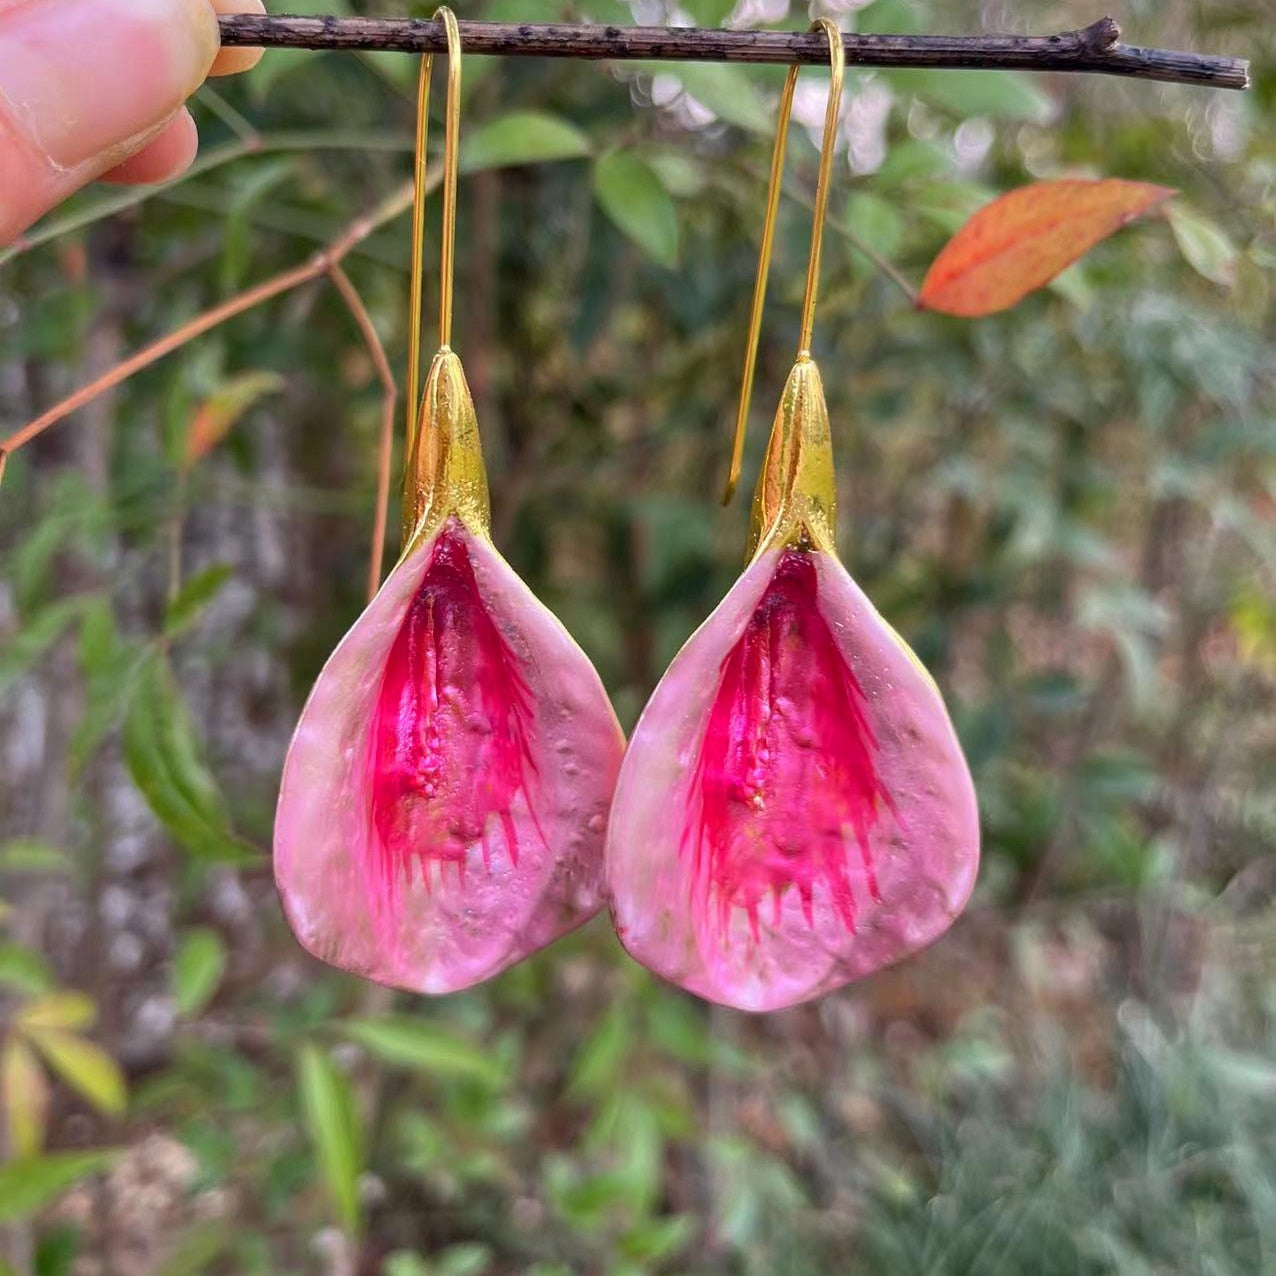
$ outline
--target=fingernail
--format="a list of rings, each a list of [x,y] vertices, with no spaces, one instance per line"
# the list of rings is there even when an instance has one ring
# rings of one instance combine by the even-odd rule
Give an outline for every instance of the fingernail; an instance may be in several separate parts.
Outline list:
[[[207,0],[30,0],[14,9],[0,9],[0,93],[12,121],[56,166],[70,169],[96,156],[117,156],[169,118],[202,81],[219,47],[215,19]]]

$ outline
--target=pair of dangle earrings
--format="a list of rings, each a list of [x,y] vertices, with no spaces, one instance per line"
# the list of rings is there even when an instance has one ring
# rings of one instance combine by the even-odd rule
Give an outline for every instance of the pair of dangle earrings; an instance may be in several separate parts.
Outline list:
[[[540,604],[492,545],[485,474],[474,408],[450,335],[460,81],[459,34],[450,11],[439,10],[449,36],[440,341],[417,406],[425,116],[430,60],[424,60],[418,116],[403,553],[384,585],[329,659],[308,699],[285,763],[274,841],[275,874],[293,932],[314,956],[377,981],[430,994],[456,991],[495,974],[587,920],[609,901],[621,944],[653,972],[709,1000],[748,1010],[775,1010],[820,995],[922,948],[946,930],[968,899],[978,865],[978,818],[971,778],[936,685],[909,648],[879,615],[837,558],[831,437],[820,375],[809,352],[844,58],[840,32],[825,18],[832,69],[797,358],[782,394],[754,499],[746,569],[721,604],[685,644],[652,694],[627,746],[595,669],[559,622]],[[739,474],[797,67],[783,89],[727,497]]]

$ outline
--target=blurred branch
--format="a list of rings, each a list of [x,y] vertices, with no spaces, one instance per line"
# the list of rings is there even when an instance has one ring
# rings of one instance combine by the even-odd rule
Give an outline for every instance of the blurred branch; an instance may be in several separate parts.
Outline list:
[[[356,219],[327,248],[313,256],[308,262],[274,276],[206,311],[114,366],[108,372],[68,396],[4,440],[0,440],[0,457],[12,453],[47,429],[109,389],[192,340],[229,319],[315,278],[332,274],[346,255],[374,230],[404,213],[413,203],[412,183],[405,183],[368,213]],[[438,183],[438,173],[427,175],[427,189]]]
[[[1242,59],[1122,45],[1117,21],[1107,16],[1079,30],[1048,36],[843,35],[847,64],[863,66],[967,69],[1012,68],[1030,71],[1086,72],[1235,89],[1248,88],[1248,63]],[[592,59],[634,59],[823,65],[829,56],[823,33],[689,28],[629,27],[583,24],[523,24],[467,21],[459,23],[464,50],[474,54]],[[219,17],[223,45],[443,53],[446,47],[442,23],[418,19],[303,17],[234,14]]]

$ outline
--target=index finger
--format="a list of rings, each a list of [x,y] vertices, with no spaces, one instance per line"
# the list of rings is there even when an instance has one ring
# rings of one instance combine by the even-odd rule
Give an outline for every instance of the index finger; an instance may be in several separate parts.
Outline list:
[[[209,72],[210,77],[234,74],[250,69],[261,60],[263,49],[233,47],[220,50]],[[217,14],[262,14],[266,12],[263,0],[209,0]]]

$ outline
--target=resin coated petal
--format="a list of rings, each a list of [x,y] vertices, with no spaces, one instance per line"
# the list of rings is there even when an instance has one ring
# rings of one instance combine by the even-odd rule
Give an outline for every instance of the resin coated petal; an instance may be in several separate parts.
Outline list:
[[[588,658],[487,541],[454,516],[410,550],[327,662],[303,711],[286,760],[275,827],[275,874],[291,926],[302,945],[324,961],[383,983],[434,994],[455,991],[495,974],[587,920],[602,903],[601,854],[606,818],[624,743],[610,703]]]
[[[779,1009],[819,995],[923,948],[947,929],[970,895],[978,864],[978,816],[969,773],[939,693],[916,658],[880,616],[835,557],[812,547],[763,549],[712,615],[684,646],[655,690],[633,734],[613,799],[605,863],[618,934],[630,954],[665,978],[715,1002],[750,1010]]]

